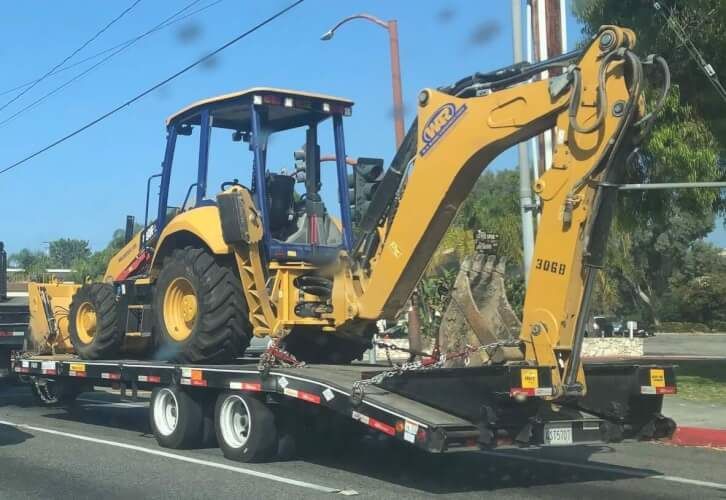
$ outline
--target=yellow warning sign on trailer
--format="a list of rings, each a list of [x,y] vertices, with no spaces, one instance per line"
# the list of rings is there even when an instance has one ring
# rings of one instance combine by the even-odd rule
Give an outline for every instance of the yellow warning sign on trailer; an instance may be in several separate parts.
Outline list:
[[[665,387],[665,376],[664,369],[659,369],[651,368],[650,371],[650,385],[653,387]]]
[[[538,373],[537,369],[521,369],[521,387],[526,389],[529,388],[539,388],[538,377]]]

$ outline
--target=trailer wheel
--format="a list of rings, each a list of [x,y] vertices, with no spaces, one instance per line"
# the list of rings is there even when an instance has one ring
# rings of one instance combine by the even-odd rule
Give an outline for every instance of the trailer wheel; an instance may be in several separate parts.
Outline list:
[[[152,431],[158,443],[163,447],[175,449],[185,449],[200,446],[203,435],[203,412],[202,405],[188,393],[176,387],[157,387],[152,391],[149,414]]]
[[[243,462],[257,462],[266,460],[272,457],[276,451],[277,445],[277,430],[273,413],[266,405],[257,399],[243,394],[232,392],[226,392],[219,395],[215,408],[215,427],[218,443],[226,458]]]
[[[83,359],[92,359],[113,358],[117,356],[124,339],[124,333],[118,329],[118,310],[113,285],[102,283],[93,283],[82,286],[74,295],[69,310],[69,335],[76,353]]]
[[[189,246],[182,249],[177,249],[165,260],[155,288],[153,303],[155,327],[156,358],[184,363],[218,362],[230,360],[242,353],[249,343],[249,326],[247,309],[241,282],[231,267],[221,264],[206,250]]]

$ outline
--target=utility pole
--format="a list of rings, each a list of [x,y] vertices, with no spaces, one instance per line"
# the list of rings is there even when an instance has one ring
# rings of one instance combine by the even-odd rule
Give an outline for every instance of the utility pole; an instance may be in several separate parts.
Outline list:
[[[533,255],[534,243],[533,205],[530,170],[527,153],[527,145],[524,141],[518,144],[518,154],[520,185],[520,209],[522,224],[523,250],[523,258],[525,283],[528,279]],[[519,62],[523,60],[522,36],[522,17],[521,0],[511,0],[514,62]]]

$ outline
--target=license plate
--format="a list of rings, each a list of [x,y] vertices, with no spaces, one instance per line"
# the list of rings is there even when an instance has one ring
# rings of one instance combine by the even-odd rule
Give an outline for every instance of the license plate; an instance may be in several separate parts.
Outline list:
[[[552,424],[550,425],[545,425],[544,434],[544,442],[548,445],[568,445],[573,443],[572,424]]]

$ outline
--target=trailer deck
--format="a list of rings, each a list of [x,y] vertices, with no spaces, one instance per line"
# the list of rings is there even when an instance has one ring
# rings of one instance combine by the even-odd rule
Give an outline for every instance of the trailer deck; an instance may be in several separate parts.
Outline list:
[[[431,452],[446,452],[479,449],[483,447],[560,445],[612,441],[611,425],[595,413],[584,413],[581,408],[562,408],[555,413],[545,397],[552,394],[549,378],[550,368],[512,365],[414,371],[387,378],[381,385],[368,385],[361,400],[353,396],[354,383],[391,368],[386,366],[365,364],[342,365],[307,365],[303,367],[275,367],[265,374],[260,372],[256,363],[248,360],[232,365],[182,365],[158,361],[118,360],[88,361],[69,355],[19,357],[14,362],[14,372],[36,379],[60,380],[86,386],[112,386],[120,388],[123,394],[165,386],[186,387],[191,391],[212,390],[229,390],[264,396],[269,400],[295,400],[298,404],[325,408],[393,438]],[[634,388],[641,394],[651,394],[649,412],[659,413],[663,392],[637,385],[648,377],[653,369],[666,374],[664,382],[669,388],[675,385],[672,367],[641,366],[630,363],[616,367],[616,371],[635,381],[631,384],[622,384],[626,393],[618,395],[609,390],[607,398],[632,399]],[[593,377],[611,378],[615,373],[598,364],[592,372]],[[620,433],[618,439],[633,437]]]

